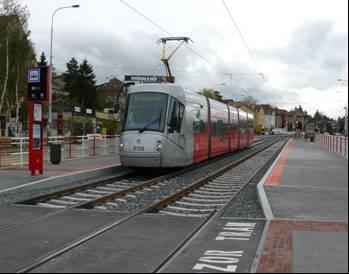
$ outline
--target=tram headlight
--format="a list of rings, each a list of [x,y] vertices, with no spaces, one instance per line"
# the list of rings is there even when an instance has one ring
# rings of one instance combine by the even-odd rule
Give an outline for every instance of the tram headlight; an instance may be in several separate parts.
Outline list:
[[[159,152],[163,151],[162,150],[162,142],[161,141],[157,141],[156,150]]]
[[[124,144],[122,143],[120,143],[119,147],[120,151],[123,151],[124,149]]]

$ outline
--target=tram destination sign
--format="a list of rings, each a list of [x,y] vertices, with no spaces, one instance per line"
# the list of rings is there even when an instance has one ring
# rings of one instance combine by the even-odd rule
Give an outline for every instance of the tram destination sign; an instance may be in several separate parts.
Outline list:
[[[168,82],[166,76],[160,76],[142,75],[126,75],[124,79],[126,83],[127,82],[133,82],[141,84],[146,83],[164,83]]]

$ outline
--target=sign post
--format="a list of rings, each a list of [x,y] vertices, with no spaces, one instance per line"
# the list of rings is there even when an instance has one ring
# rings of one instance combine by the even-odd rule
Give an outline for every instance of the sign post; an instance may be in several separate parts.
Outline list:
[[[29,105],[29,170],[32,176],[35,176],[37,170],[41,176],[44,170],[43,168],[44,156],[44,136],[43,132],[44,126],[44,104],[49,97],[49,67],[32,67],[28,69],[28,94],[27,98]]]

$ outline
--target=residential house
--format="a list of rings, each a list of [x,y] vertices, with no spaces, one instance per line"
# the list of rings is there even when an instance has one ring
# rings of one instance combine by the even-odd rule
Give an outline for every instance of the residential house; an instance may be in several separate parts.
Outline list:
[[[293,111],[289,112],[287,118],[288,128],[289,130],[300,131],[304,131],[305,129],[305,124],[309,122],[311,118],[306,111],[303,110],[301,106],[297,107]]]
[[[275,110],[276,116],[275,124],[275,128],[287,128],[287,116],[288,112],[285,110],[280,109],[276,108]]]

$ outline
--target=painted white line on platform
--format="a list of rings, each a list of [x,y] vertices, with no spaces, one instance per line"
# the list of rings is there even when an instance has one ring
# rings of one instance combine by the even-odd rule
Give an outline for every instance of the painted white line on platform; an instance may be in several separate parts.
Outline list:
[[[80,171],[73,172],[66,174],[55,176],[43,179],[38,181],[32,182],[14,187],[2,190],[0,190],[0,194],[1,194],[15,190],[30,186],[36,185],[42,183],[60,178],[68,177],[74,175],[78,175],[80,174],[92,172],[100,170],[114,167],[118,167],[120,165],[110,165],[108,166],[91,169],[84,170]]]

